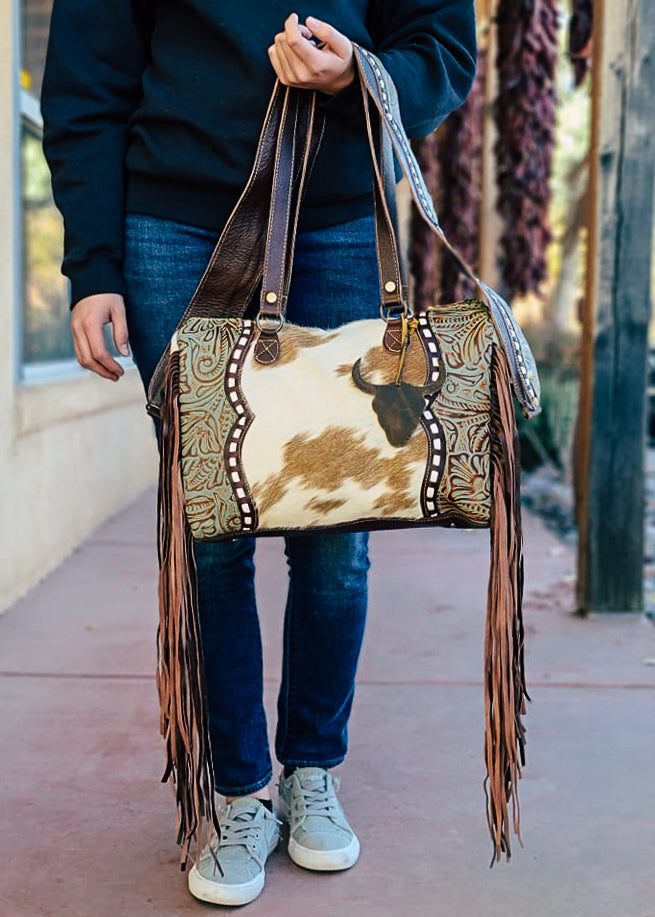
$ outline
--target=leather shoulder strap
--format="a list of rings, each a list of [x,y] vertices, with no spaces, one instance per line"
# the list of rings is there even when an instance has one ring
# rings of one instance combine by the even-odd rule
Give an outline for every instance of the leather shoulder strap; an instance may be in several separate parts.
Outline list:
[[[311,167],[311,151],[317,135],[319,142],[324,120],[316,105],[316,96],[313,92],[290,90],[291,105],[295,107],[295,118],[288,117],[285,124],[280,128],[274,166],[260,300],[260,316],[276,316],[285,309],[292,269],[294,248],[303,190]]]

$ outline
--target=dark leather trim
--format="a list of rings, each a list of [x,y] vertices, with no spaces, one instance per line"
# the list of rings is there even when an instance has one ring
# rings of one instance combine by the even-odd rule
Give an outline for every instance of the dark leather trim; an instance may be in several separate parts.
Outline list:
[[[261,331],[255,346],[254,358],[259,364],[266,365],[274,364],[279,358],[281,350],[279,338],[277,332],[273,332]]]
[[[483,524],[473,522],[467,518],[461,517],[454,513],[430,519],[416,520],[388,518],[383,519],[375,518],[364,518],[348,523],[325,526],[312,526],[302,530],[303,533],[338,532],[353,532],[436,527],[448,527],[468,529],[485,529],[490,527],[488,521]],[[296,535],[300,533],[298,529],[292,530],[281,528],[238,533],[238,537],[272,537],[282,536],[292,534]],[[236,536],[230,533],[210,539],[203,539],[203,541],[223,541],[232,539]]]
[[[260,315],[277,318],[284,314],[285,280],[287,275],[288,243],[290,228],[290,218],[293,200],[294,164],[296,160],[296,147],[298,136],[298,94],[291,97],[293,108],[289,113],[280,130],[276,149],[265,251],[261,294],[260,299]]]
[[[393,317],[388,319],[387,318],[385,331],[383,339],[383,346],[389,352],[395,354],[400,354],[402,349],[402,338],[403,330],[402,319]]]
[[[257,333],[253,320],[247,319],[243,321],[243,327],[228,361],[224,381],[227,397],[238,416],[225,442],[224,451],[224,463],[235,500],[239,508],[242,526],[241,533],[255,532],[258,524],[258,512],[244,472],[242,460],[242,449],[247,431],[255,417],[246,400],[241,387],[241,377],[245,359]]]
[[[421,489],[421,506],[423,514],[426,518],[432,518],[439,515],[438,493],[446,462],[446,440],[443,428],[437,417],[431,410],[431,403],[428,402],[421,417],[421,424],[428,440],[428,459]],[[446,368],[438,342],[426,317],[420,316],[417,336],[425,353],[427,368],[427,376],[425,383],[440,381],[443,387],[446,377]]]

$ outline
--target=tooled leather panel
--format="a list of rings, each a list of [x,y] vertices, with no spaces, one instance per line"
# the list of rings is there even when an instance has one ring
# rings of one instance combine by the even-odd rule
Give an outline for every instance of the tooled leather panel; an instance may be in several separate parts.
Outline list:
[[[482,302],[470,301],[464,307],[461,303],[442,307],[428,313],[431,328],[439,343],[446,370],[446,382],[431,404],[432,413],[438,418],[442,428],[446,456],[437,494],[438,515],[452,516],[475,525],[488,525],[490,517],[490,447],[489,434],[490,412],[490,362],[494,333],[487,308]]]
[[[181,461],[186,514],[193,537],[203,541],[222,534],[240,534],[245,528],[245,519],[253,520],[253,513],[245,510],[249,496],[240,471],[236,481],[233,476],[236,468],[224,460],[224,447],[234,440],[235,429],[245,431],[249,421],[247,410],[239,397],[232,397],[232,392],[238,392],[238,371],[251,340],[252,322],[235,319],[198,319],[188,319],[178,331],[177,338],[180,350],[180,417]],[[240,450],[240,432],[233,454],[238,457]],[[216,384],[225,375],[225,384]]]

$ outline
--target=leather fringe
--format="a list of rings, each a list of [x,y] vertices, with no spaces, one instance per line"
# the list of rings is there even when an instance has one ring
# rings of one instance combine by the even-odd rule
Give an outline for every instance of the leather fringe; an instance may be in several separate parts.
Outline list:
[[[526,711],[525,701],[530,699],[526,691],[524,667],[524,631],[522,618],[523,567],[521,513],[520,508],[520,459],[508,360],[502,346],[494,345],[491,366],[491,475],[492,494],[490,530],[491,551],[485,641],[485,759],[487,774],[484,785],[487,802],[487,820],[494,849],[491,866],[504,854],[508,862],[511,856],[510,831],[512,827],[521,844],[518,786],[525,760],[525,729],[520,718]]]
[[[171,781],[177,804],[177,843],[182,845],[181,870],[185,870],[191,844],[195,840],[200,847],[205,843],[209,824],[218,831],[208,730],[204,674],[200,639],[193,541],[185,516],[181,468],[179,414],[179,353],[173,352],[168,364],[161,412],[160,459],[158,502],[159,608],[157,684],[160,704],[160,728],[165,741],[167,766],[161,782]]]

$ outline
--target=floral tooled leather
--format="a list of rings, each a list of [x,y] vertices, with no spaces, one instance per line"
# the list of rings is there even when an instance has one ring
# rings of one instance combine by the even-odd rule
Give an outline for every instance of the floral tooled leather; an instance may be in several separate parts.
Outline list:
[[[236,349],[244,324],[240,319],[218,321],[199,318],[187,321],[178,331],[177,338],[180,351],[180,420],[182,473],[187,517],[194,538],[205,539],[228,533],[239,534],[243,528],[242,509],[230,477],[229,467],[224,458],[224,447],[240,417],[230,399],[225,386],[220,384]]]
[[[442,358],[446,365],[446,382],[432,404],[432,411],[438,417],[443,429],[446,446],[446,460],[437,496],[439,514],[478,526],[489,525],[491,499],[489,478],[490,364],[494,334],[487,307],[473,299],[464,306],[460,303],[439,307],[429,313],[430,324],[440,345]]]

